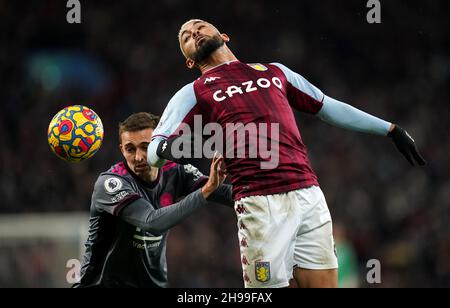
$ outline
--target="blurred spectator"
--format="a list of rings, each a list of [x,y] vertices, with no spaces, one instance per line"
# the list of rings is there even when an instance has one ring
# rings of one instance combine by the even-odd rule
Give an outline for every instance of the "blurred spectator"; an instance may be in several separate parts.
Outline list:
[[[356,254],[352,243],[346,238],[346,234],[345,227],[339,223],[335,223],[333,226],[336,253],[338,257],[339,272],[338,273],[338,288],[355,288],[359,286],[360,276],[358,272],[358,262]]]

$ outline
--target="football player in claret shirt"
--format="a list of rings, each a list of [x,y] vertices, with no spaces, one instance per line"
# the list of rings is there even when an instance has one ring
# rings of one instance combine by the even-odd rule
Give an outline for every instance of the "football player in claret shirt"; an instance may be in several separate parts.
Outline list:
[[[213,158],[209,177],[203,176],[201,172],[191,165],[180,165],[170,161],[160,168],[150,167],[147,162],[147,146],[159,119],[157,116],[142,112],[134,114],[119,124],[119,141],[124,160],[112,166],[108,171],[101,173],[96,182],[91,200],[89,235],[86,244],[86,250],[81,270],[81,279],[73,287],[167,287],[166,241],[169,229],[199,209],[207,207],[209,202],[221,203],[232,207],[231,186],[222,184],[226,176],[226,170],[221,169],[222,156],[218,155]]]
[[[327,204],[311,165],[294,116],[293,109],[313,115],[333,125],[356,131],[390,137],[398,148],[412,165],[415,160],[420,166],[425,164],[409,134],[397,125],[373,116],[328,96],[297,73],[280,63],[248,64],[238,60],[226,44],[231,40],[226,34],[220,33],[214,25],[199,19],[193,19],[183,24],[179,32],[179,43],[188,68],[200,69],[201,76],[178,91],[169,102],[148,148],[149,165],[160,166],[168,159],[179,159],[177,147],[187,127],[196,134],[195,127],[200,125],[204,127],[214,122],[222,127],[223,144],[232,145],[222,149],[225,165],[230,175],[238,222],[243,278],[246,287],[287,287],[292,276],[300,287],[337,287],[337,264],[332,233],[332,221]],[[245,141],[234,136],[240,133],[239,129],[230,132],[229,127],[240,127],[244,126]],[[263,151],[269,143],[271,152]],[[244,149],[245,155],[238,155]]]

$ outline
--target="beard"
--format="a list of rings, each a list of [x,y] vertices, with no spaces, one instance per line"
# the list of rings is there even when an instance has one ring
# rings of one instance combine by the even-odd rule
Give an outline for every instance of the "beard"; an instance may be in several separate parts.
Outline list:
[[[200,63],[206,60],[211,54],[224,45],[224,41],[220,35],[214,35],[212,38],[204,40],[203,44],[198,47],[195,54],[193,55],[193,59],[196,63]]]

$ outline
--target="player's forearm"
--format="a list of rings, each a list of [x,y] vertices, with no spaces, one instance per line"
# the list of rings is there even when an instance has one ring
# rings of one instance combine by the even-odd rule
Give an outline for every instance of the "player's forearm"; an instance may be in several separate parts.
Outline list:
[[[317,114],[318,117],[324,121],[332,125],[350,130],[379,135],[386,136],[392,128],[392,124],[358,109],[345,103],[339,101],[325,95],[323,102],[323,106]]]
[[[159,149],[161,143],[166,141],[162,138],[156,138],[152,140],[148,146],[147,151],[147,161],[150,166],[157,167],[161,167],[165,164],[166,160],[165,158],[158,156],[158,147]]]
[[[200,190],[197,190],[188,195],[182,200],[172,205],[155,210],[146,200],[140,199],[127,206],[120,212],[119,216],[125,221],[141,229],[156,235],[160,235],[185,219],[197,210],[208,205]]]
[[[151,166],[158,167],[162,167],[167,160],[180,164],[184,165],[189,163],[187,156],[188,157],[193,157],[191,150],[184,151],[179,149],[187,148],[188,149],[192,149],[191,138],[190,136],[180,135],[182,136],[172,137],[168,139],[160,138],[154,139],[149,145],[147,151],[147,158],[148,162]]]

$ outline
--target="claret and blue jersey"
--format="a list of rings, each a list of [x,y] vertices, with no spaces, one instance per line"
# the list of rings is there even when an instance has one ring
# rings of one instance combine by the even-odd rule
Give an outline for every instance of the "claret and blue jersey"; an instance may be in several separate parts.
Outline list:
[[[346,104],[330,98],[300,75],[280,63],[262,64],[248,64],[237,61],[232,61],[220,65],[207,71],[195,81],[185,86],[175,94],[164,111],[160,123],[154,133],[148,152],[149,164],[157,165],[164,161],[156,155],[156,147],[162,140],[178,135],[187,124],[194,131],[199,114],[203,126],[209,123],[219,123],[224,132],[223,137],[223,144],[233,136],[227,135],[227,125],[241,123],[245,126],[254,123],[258,129],[263,124],[269,128],[261,133],[259,129],[255,139],[247,138],[244,144],[239,144],[234,137],[234,149],[227,149],[224,154],[226,167],[230,175],[233,188],[233,198],[237,200],[245,196],[274,194],[317,185],[318,181],[309,161],[306,147],[302,139],[294,117],[293,109],[306,113],[316,115],[331,124],[359,131],[386,135],[391,124],[374,117]],[[245,147],[247,155],[253,145],[250,140],[261,140],[261,137],[268,144],[276,145],[276,165],[272,168],[261,168],[261,163],[273,159],[259,154],[255,157],[235,155],[239,148]]]
[[[234,61],[209,70],[194,82],[185,86],[172,99],[162,117],[160,124],[154,132],[154,139],[159,137],[166,138],[176,135],[182,123],[195,127],[194,116],[198,114],[202,114],[202,123],[218,122],[226,132],[226,125],[230,123],[241,123],[245,125],[252,123],[260,124],[265,123],[270,129],[272,123],[279,123],[279,136],[271,135],[272,131],[268,128],[267,135],[267,144],[274,143],[278,145],[277,157],[278,163],[275,169],[260,169],[260,164],[263,159],[259,154],[256,158],[237,157],[229,158],[230,154],[225,156],[226,167],[230,174],[233,187],[233,198],[238,199],[249,195],[270,194],[292,190],[318,184],[316,176],[313,171],[308,160],[307,151],[300,134],[293,113],[292,108],[313,114],[319,111],[322,105],[323,94],[316,88],[303,79],[295,79],[294,75],[289,75],[289,70],[278,64],[246,64],[238,61]],[[247,152],[250,146],[247,141],[245,145]],[[237,137],[235,143],[235,152],[237,147]]]

